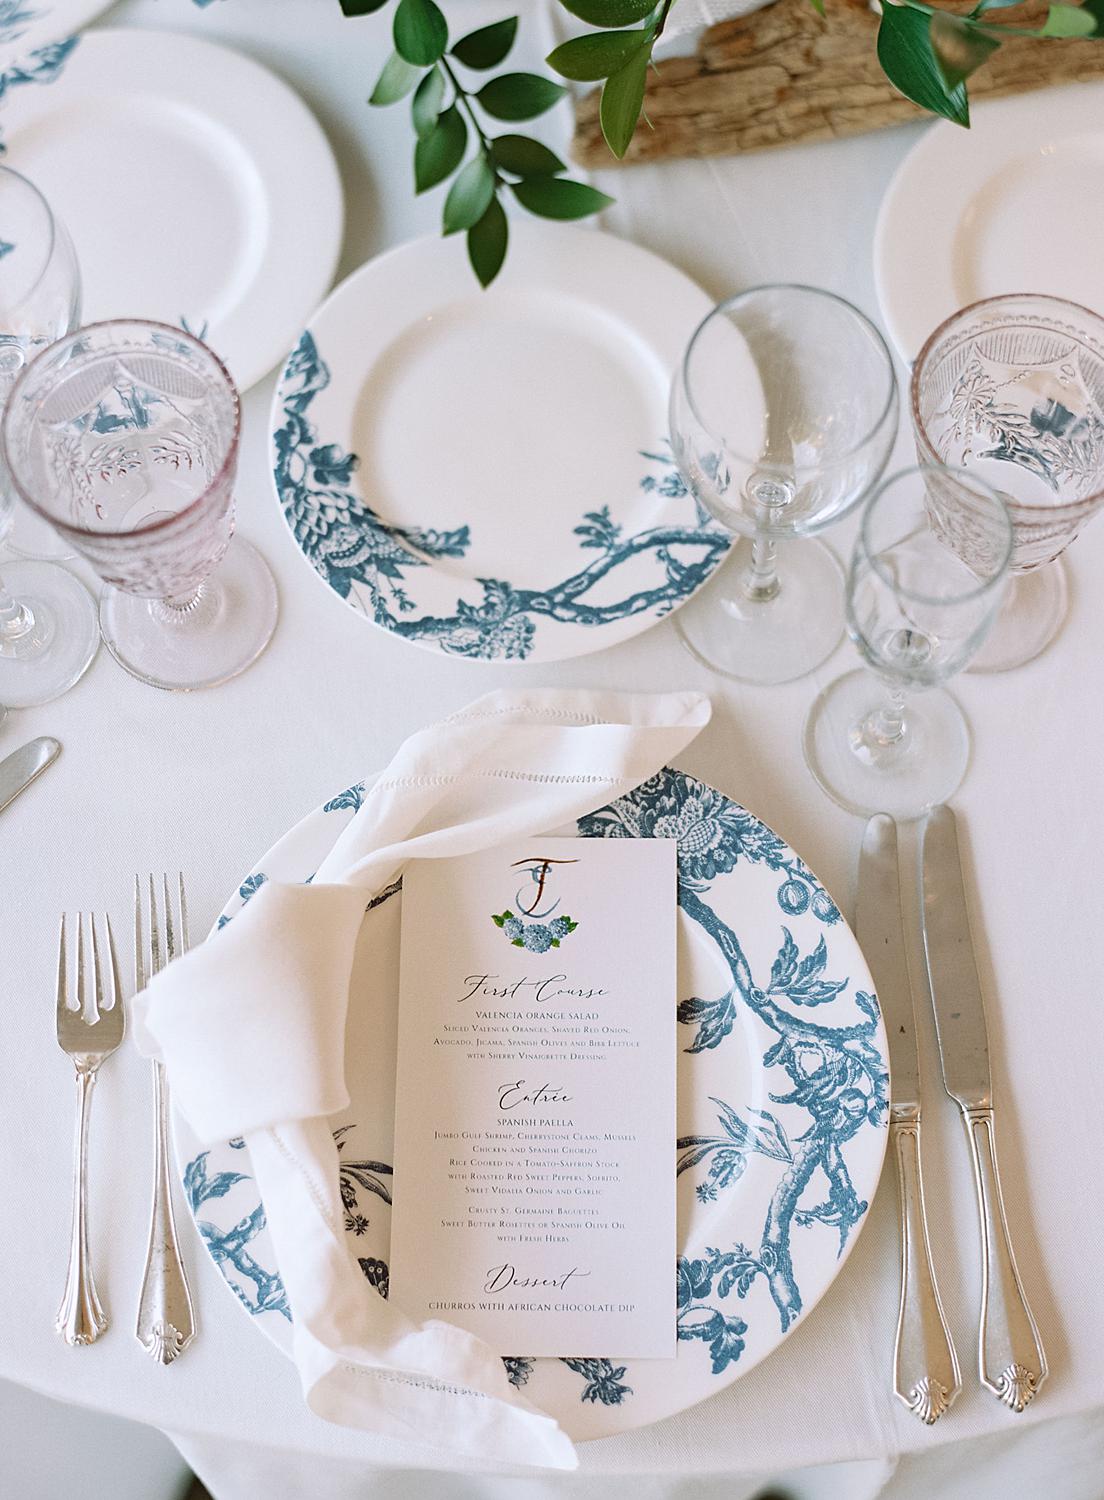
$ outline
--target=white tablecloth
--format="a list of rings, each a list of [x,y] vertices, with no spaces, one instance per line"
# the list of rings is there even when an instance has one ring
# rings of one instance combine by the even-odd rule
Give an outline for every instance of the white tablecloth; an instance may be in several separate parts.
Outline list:
[[[149,1073],[129,1049],[105,1069],[97,1094],[91,1155],[93,1256],[114,1328],[93,1349],[69,1350],[51,1332],[67,1251],[72,1114],[71,1068],[51,1040],[55,925],[62,906],[111,909],[123,934],[134,871],[187,870],[194,932],[203,931],[250,863],[306,810],[383,762],[413,728],[514,677],[515,669],[432,657],[372,630],[311,578],[277,514],[265,463],[270,379],[248,395],[239,494],[241,530],[261,545],[279,578],[282,616],[272,647],[236,682],[192,697],[161,694],[124,675],[105,654],[64,700],[11,717],[0,735],[0,752],[43,732],[65,744],[60,763],[0,817],[5,890],[0,905],[0,948],[7,1022],[0,1153],[0,1375],[59,1397],[146,1421],[178,1434],[218,1488],[221,1450],[226,1496],[300,1496],[295,1476],[331,1459],[346,1472],[434,1467],[427,1452],[325,1425],[305,1410],[293,1369],[237,1307],[183,1220],[202,1335],[170,1370],[155,1368],[130,1336],[145,1247],[149,1173]],[[1104,1279],[1098,1273],[1104,1214],[1096,1186],[1104,1142],[1098,1083],[1104,926],[1099,920],[1104,808],[1098,789],[1104,714],[1099,662],[1104,629],[1104,521],[1071,549],[1072,612],[1062,638],[1044,658],[1012,675],[962,678],[957,689],[977,734],[970,775],[957,796],[980,914],[979,963],[987,993],[1009,1215],[1053,1373],[1036,1405],[1017,1419],[977,1387],[972,1360],[979,1278],[972,1187],[955,1109],[941,1091],[930,1023],[920,1025],[927,1084],[928,1202],[948,1316],[963,1358],[966,1388],[952,1414],[927,1431],[890,1398],[888,1381],[897,1287],[896,1193],[887,1175],[857,1246],[833,1290],[774,1357],[707,1403],[652,1428],[586,1446],[582,1476],[745,1475],[863,1459],[867,1494],[897,1458],[980,1438],[989,1452],[1044,1419],[1095,1413],[1104,1399]],[[716,162],[684,162],[604,175],[601,184],[619,197],[606,226],[668,256],[719,297],[760,280],[805,280],[842,293],[876,316],[870,241],[879,198],[919,125],[831,144]],[[365,102],[388,44],[389,16],[343,23],[336,0],[124,0],[104,21],[194,30],[249,51],[284,75],[310,102],[337,148],[349,202],[343,272],[399,239],[436,229],[440,195],[413,198],[406,110],[369,110]],[[563,665],[525,669],[531,682],[659,689],[701,686],[715,693],[715,721],[685,757],[686,767],[748,803],[794,843],[849,911],[861,824],[824,799],[801,761],[800,726],[814,693],[854,662],[846,644],[811,678],[764,690],[710,680],[666,624],[609,652]],[[256,1486],[231,1476],[230,1442],[253,1444]],[[461,0],[473,26],[506,10],[485,0]],[[526,17],[528,61],[540,55],[537,15]],[[845,551],[853,521],[831,539]],[[1039,1454],[1055,1442],[1040,1425]],[[961,1471],[950,1449],[944,1473]]]

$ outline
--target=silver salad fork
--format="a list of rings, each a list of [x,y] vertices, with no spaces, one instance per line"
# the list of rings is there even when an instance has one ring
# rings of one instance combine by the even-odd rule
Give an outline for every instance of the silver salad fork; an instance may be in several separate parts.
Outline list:
[[[70,1005],[65,916],[61,919],[57,978],[56,1023],[58,1045],[74,1060],[77,1088],[77,1115],[72,1232],[66,1286],[54,1326],[69,1345],[88,1345],[97,1339],[108,1325],[94,1286],[87,1231],[87,1145],[92,1091],[100,1064],[118,1048],[124,1036],[125,1019],[109,920],[103,916],[103,954],[95,915],[89,915],[92,970],[92,994],[86,986],[86,948],[83,912],[77,918],[75,969],[75,1009]]]
[[[149,1239],[135,1335],[152,1358],[167,1366],[186,1349],[196,1335],[193,1305],[179,1249],[174,1216],[168,1146],[168,1088],[162,1063],[153,1061],[155,1124],[154,1186]],[[141,991],[151,977],[188,948],[186,895],[182,873],[177,875],[175,917],[168,875],[162,877],[160,894],[153,876],[148,876],[148,927],[143,932],[142,887],[136,875],[134,921],[136,991]]]

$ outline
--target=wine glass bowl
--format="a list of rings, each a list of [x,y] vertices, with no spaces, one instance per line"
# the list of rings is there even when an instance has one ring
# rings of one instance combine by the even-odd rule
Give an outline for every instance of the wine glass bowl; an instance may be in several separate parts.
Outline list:
[[[230,545],[234,527],[234,486],[240,435],[240,402],[233,382],[215,354],[191,334],[155,323],[132,319],[92,325],[53,345],[36,359],[13,388],[4,424],[4,448],[13,478],[27,504],[44,516],[91,563],[107,586],[101,597],[100,620],[105,643],[125,668],[153,685],[187,689],[224,681],[252,662],[271,636],[276,614],[275,587],[263,559],[242,540]]]
[[[1035,658],[1055,635],[1066,613],[1066,588],[1060,556],[1082,526],[1104,503],[1104,319],[1078,304],[1044,295],[1011,294],[976,303],[955,314],[931,334],[913,368],[910,398],[919,461],[966,469],[985,480],[1001,495],[1013,524],[1012,583],[994,633],[974,664],[975,670],[1004,670]]]
[[[999,607],[1014,545],[1013,525],[1001,497],[973,472],[929,467],[904,471],[889,478],[872,496],[864,512],[849,571],[846,600],[848,633],[870,671],[852,672],[830,685],[814,704],[805,726],[805,754],[814,776],[833,799],[854,812],[887,811],[898,817],[911,817],[950,796],[963,778],[969,756],[969,733],[960,709],[941,686],[968,665],[984,640]]]
[[[842,572],[832,553],[815,542],[777,550],[778,543],[811,536],[845,516],[880,478],[895,440],[898,406],[891,356],[879,331],[855,308],[835,295],[799,284],[756,287],[719,305],[696,330],[673,382],[670,403],[670,441],[682,475],[699,503],[729,529],[751,540],[713,584],[679,613],[678,624],[685,643],[707,666],[740,680],[778,683],[810,672],[833,648],[843,628]]]

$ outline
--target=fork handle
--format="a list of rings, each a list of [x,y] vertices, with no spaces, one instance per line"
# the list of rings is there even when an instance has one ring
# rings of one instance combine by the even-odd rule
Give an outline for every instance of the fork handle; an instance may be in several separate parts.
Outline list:
[[[69,1345],[80,1346],[94,1342],[107,1328],[108,1322],[98,1299],[93,1278],[87,1235],[87,1145],[92,1093],[96,1078],[96,1070],[78,1066],[76,1078],[77,1092],[77,1124],[74,1169],[74,1195],[70,1252],[65,1290],[55,1323],[56,1330]]]
[[[135,1334],[150,1356],[167,1366],[184,1351],[194,1338],[195,1328],[192,1301],[178,1246],[173,1208],[168,1146],[168,1092],[162,1063],[155,1061],[153,1065],[155,1116],[155,1147],[154,1184],[149,1241]]]

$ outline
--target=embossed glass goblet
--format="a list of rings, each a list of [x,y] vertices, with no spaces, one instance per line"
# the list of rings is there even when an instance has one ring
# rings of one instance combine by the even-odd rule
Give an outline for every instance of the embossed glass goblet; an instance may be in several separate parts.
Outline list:
[[[748,538],[708,586],[679,611],[676,623],[691,652],[716,671],[740,680],[762,683],[785,682],[811,671],[832,652],[843,630],[843,575],[835,556],[819,542],[802,540],[845,516],[872,488],[885,468],[897,432],[898,402],[892,360],[881,334],[854,306],[830,293],[799,285],[767,285],[747,291],[718,306],[696,330],[672,385],[669,436],[682,475],[697,500],[726,526]]]
[[[1104,318],[1077,304],[1047,295],[999,295],[964,308],[935,330],[917,357],[911,381],[911,407],[919,459],[968,469],[999,491],[1011,515],[1015,538],[1011,583],[993,632],[972,665],[974,670],[1000,671],[1031,661],[1052,641],[1068,611],[1063,552],[1083,525],[1104,503]]]
[[[240,432],[240,405],[231,377],[211,350],[189,334],[165,325],[132,319],[91,325],[50,346],[25,370],[12,390],[3,424],[3,448],[14,484],[25,502],[47,519],[91,563],[106,584],[99,605],[103,641],[129,672],[154,686],[183,690],[213,685],[233,677],[256,659],[272,635],[277,615],[276,587],[264,559],[234,532],[234,487]]]
[[[69,331],[79,321],[80,278],[71,242],[37,187],[12,169],[0,167],[0,408],[4,405],[19,373],[36,352]],[[5,561],[0,569],[0,704],[23,707],[49,702],[72,686],[88,667],[99,645],[94,602],[80,581],[64,569],[43,561]],[[26,508],[15,506],[10,482],[0,463],[0,539],[13,550],[40,557],[64,552],[55,533],[36,518],[28,531]]]
[[[964,776],[969,756],[969,731],[961,709],[941,685],[966,666],[987,635],[1000,605],[1013,548],[1013,526],[1005,506],[997,493],[971,472],[932,466],[901,471],[885,481],[865,507],[846,585],[848,632],[871,671],[857,670],[833,682],[816,700],[805,723],[804,744],[807,763],[823,789],[838,803],[856,813],[886,812],[908,819],[951,796]]]

